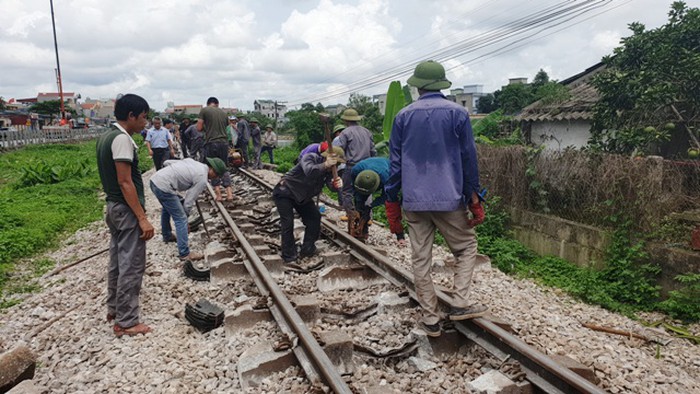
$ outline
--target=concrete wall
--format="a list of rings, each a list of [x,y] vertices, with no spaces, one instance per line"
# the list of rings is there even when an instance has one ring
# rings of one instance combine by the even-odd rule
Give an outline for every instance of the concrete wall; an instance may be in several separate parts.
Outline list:
[[[557,256],[582,267],[593,267],[600,269],[604,267],[605,250],[609,242],[609,237],[606,232],[598,228],[562,219],[555,216],[547,215],[516,209],[511,209],[512,228],[516,239],[541,256]],[[668,291],[679,289],[679,285],[674,279],[677,275],[700,271],[700,252],[666,246],[662,244],[651,244],[646,246],[652,262],[662,267],[658,282],[662,289],[662,295],[666,298]]]
[[[557,256],[580,266],[586,266],[603,267],[604,253],[609,241],[606,233],[594,227],[547,215],[516,209],[511,210],[511,216],[515,238],[540,255],[545,256]]]
[[[561,150],[569,147],[580,148],[586,146],[590,137],[590,130],[591,124],[587,121],[575,120],[577,121],[555,121],[533,122],[531,130],[531,140],[536,145],[544,144],[546,149],[557,150]]]

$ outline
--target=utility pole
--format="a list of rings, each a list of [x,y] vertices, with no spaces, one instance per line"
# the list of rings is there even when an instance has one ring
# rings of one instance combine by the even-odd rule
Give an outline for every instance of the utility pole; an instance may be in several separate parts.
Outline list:
[[[278,103],[281,104],[285,104],[288,102],[286,101],[279,101],[279,103],[276,99],[274,103],[275,115],[275,122],[277,122],[279,117],[278,112]]]
[[[54,14],[53,0],[50,0],[51,14],[53,30],[53,34],[55,50],[57,66],[56,73],[60,99],[60,103],[61,119],[66,119],[65,112],[63,91],[62,86],[62,82],[60,66],[58,49],[57,42],[56,28]]]

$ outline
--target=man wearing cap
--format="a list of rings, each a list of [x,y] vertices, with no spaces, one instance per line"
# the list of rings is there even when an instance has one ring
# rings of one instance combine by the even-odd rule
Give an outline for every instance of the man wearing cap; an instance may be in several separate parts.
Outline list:
[[[400,226],[402,206],[407,221],[412,250],[413,271],[417,296],[422,309],[422,329],[430,336],[435,337],[441,334],[439,323],[441,317],[431,276],[432,249],[435,229],[440,230],[456,260],[455,264],[452,305],[449,312],[449,320],[463,320],[483,315],[488,310],[485,306],[474,303],[468,297],[474,269],[477,250],[477,242],[474,227],[483,222],[485,214],[481,203],[477,155],[468,112],[462,107],[446,99],[440,90],[450,88],[451,82],[446,79],[444,67],[433,60],[419,63],[407,84],[417,87],[420,98],[400,111],[394,119],[390,141],[390,177],[385,187],[387,195],[387,217],[392,227]],[[402,202],[398,199],[402,192]]]
[[[200,253],[190,251],[188,241],[188,224],[187,219],[198,197],[206,187],[208,179],[212,179],[223,176],[227,169],[225,163],[218,158],[205,158],[206,165],[190,158],[180,160],[169,160],[164,163],[164,168],[152,176],[150,182],[150,187],[152,191],[162,205],[161,220],[162,237],[165,242],[177,242],[179,257],[181,261],[189,261],[201,260],[204,256]],[[173,236],[170,222],[171,216],[175,225],[175,236]],[[180,192],[185,192],[184,204],[178,194]]]
[[[251,136],[251,132],[250,125],[246,119],[246,115],[244,113],[240,113],[237,115],[238,121],[237,128],[239,133],[238,145],[238,149],[240,149],[241,154],[243,158],[243,163],[242,168],[247,168],[249,164],[248,150],[249,142]]]
[[[321,215],[313,200],[322,190],[324,185],[328,185],[332,190],[336,191],[342,189],[342,181],[338,176],[333,180],[332,169],[337,163],[345,161],[342,148],[334,147],[331,155],[328,151],[321,153],[311,152],[303,156],[298,164],[285,174],[273,190],[273,199],[276,205],[280,216],[281,236],[281,254],[285,263],[294,263],[298,257],[303,258],[313,256],[316,252],[315,242],[320,234],[320,227]],[[294,236],[294,211],[298,212],[305,227],[304,237],[299,254],[297,251]]]
[[[261,164],[260,159],[262,144],[262,139],[261,141],[262,134],[261,130],[259,126],[257,118],[251,117],[250,121],[251,131],[251,138],[253,143],[254,153],[254,158],[252,166],[253,169],[258,169],[262,168]]]
[[[215,97],[210,97],[207,101],[207,106],[200,111],[197,123],[197,130],[204,132],[204,150],[204,158],[217,157],[224,163],[228,163],[228,139],[226,133],[226,127],[228,123],[228,118],[224,112],[219,108],[219,100]],[[220,187],[223,186],[226,190],[227,200],[232,202],[233,198],[230,175],[227,169],[220,177],[213,178],[211,183],[214,188],[217,201],[222,201],[222,197]]]
[[[371,132],[357,123],[361,120],[361,117],[355,109],[349,108],[342,113],[341,118],[345,124],[345,128],[340,135],[337,142],[337,146],[341,147],[345,152],[346,168],[343,174],[342,206],[345,211],[349,218],[354,210],[353,201],[353,185],[351,177],[351,173],[352,167],[360,161],[370,157],[376,156],[376,151]]]
[[[262,138],[262,145],[261,152],[268,152],[270,164],[274,164],[274,156],[273,151],[277,145],[277,136],[273,129],[273,127],[270,123],[265,126],[265,132]]]
[[[384,190],[384,186],[389,178],[389,173],[390,163],[388,159],[383,157],[373,157],[362,160],[351,169],[354,186],[354,206],[361,216],[363,225],[361,240],[366,240],[368,235],[369,220],[371,219],[371,210],[375,207],[379,206],[385,203],[386,199],[386,194]],[[397,244],[400,246],[405,246],[405,242],[403,229],[400,225],[394,227],[390,226],[390,231],[397,236]]]

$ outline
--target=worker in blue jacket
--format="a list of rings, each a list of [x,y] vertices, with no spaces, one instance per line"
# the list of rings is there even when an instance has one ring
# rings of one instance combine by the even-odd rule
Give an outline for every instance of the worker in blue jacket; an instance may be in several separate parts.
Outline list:
[[[412,250],[413,272],[417,297],[422,309],[422,328],[428,336],[439,336],[441,332],[439,324],[441,316],[431,275],[432,265],[432,248],[436,228],[443,235],[455,259],[452,305],[448,315],[450,320],[463,320],[483,315],[487,310],[486,306],[475,303],[468,296],[476,263],[477,245],[475,226],[483,222],[485,214],[481,203],[477,154],[468,112],[465,108],[448,100],[440,91],[451,86],[442,65],[433,61],[426,61],[418,64],[407,82],[418,89],[420,96],[416,101],[401,110],[394,119],[390,140],[390,176],[385,187],[387,195],[387,216],[392,226],[399,226],[403,207],[408,226]]]
[[[389,178],[390,163],[388,159],[383,157],[372,157],[359,161],[351,170],[351,176],[354,186],[354,206],[356,211],[360,213],[361,221],[363,226],[361,240],[366,240],[368,233],[369,222],[371,218],[371,211],[372,209],[385,203],[386,199],[386,194],[384,190],[384,186]],[[406,243],[402,226],[401,227],[400,222],[398,226],[390,227],[390,231],[396,235],[398,246],[405,246]]]

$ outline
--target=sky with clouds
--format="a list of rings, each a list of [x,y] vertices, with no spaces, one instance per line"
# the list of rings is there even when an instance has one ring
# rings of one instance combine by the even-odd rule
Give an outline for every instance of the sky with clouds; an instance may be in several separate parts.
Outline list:
[[[222,106],[251,110],[255,99],[270,99],[295,104],[307,102],[327,104],[346,103],[349,91],[371,96],[385,92],[391,79],[404,83],[419,60],[434,58],[441,60],[454,87],[481,83],[485,92],[495,91],[513,77],[533,77],[541,67],[554,79],[563,79],[582,71],[612,52],[622,37],[630,35],[627,24],[638,21],[653,29],[665,23],[672,0],[338,0],[176,0],[53,0],[64,91],[80,93],[83,98],[112,98],[121,93],[135,93],[145,97],[155,110],[163,110],[167,104],[204,104],[208,96],[218,96]],[[56,63],[49,0],[0,0],[0,94],[4,99],[34,97],[38,92],[57,92],[55,73]],[[537,22],[539,15],[588,2],[589,11],[573,10],[564,19]],[[690,7],[700,7],[700,0],[686,0]]]

